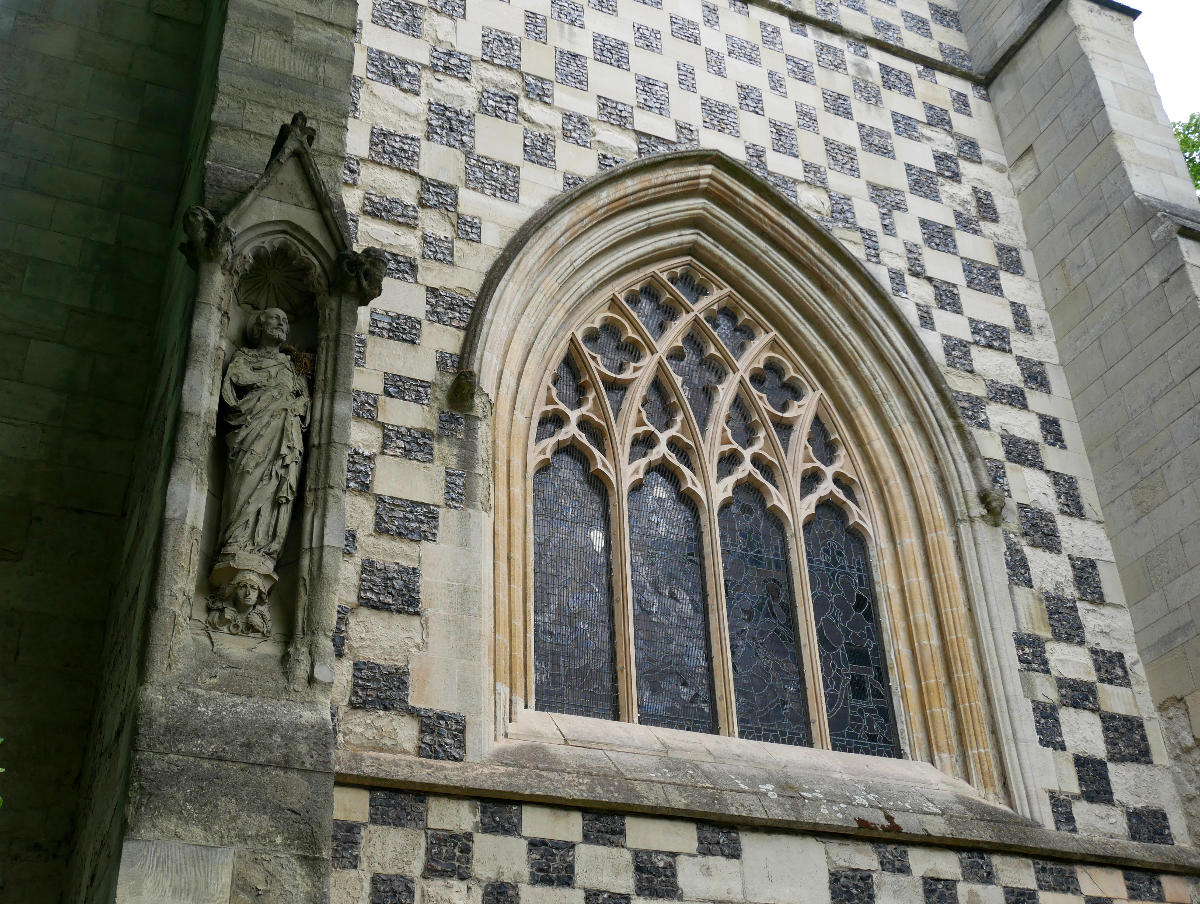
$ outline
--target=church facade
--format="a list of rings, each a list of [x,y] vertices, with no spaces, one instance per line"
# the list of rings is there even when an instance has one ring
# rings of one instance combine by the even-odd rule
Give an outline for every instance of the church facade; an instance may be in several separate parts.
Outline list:
[[[50,3],[11,15],[6,37],[2,275],[10,312],[0,324],[10,391],[0,572],[8,638],[0,901],[642,904],[656,900],[769,904],[1191,902],[1200,891],[1200,727],[1200,596],[1200,207],[1131,27],[1137,12],[1111,0],[390,0],[104,3],[87,13]]]

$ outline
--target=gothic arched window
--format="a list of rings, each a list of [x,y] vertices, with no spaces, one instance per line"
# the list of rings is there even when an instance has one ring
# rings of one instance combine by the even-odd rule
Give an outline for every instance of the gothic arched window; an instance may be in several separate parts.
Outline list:
[[[755,311],[707,272],[690,262],[646,274],[598,303],[563,345],[543,383],[530,451],[532,516],[534,705],[541,710],[866,754],[901,755],[872,561],[872,514],[869,490],[839,429],[835,406],[804,368],[802,350],[790,349]]]

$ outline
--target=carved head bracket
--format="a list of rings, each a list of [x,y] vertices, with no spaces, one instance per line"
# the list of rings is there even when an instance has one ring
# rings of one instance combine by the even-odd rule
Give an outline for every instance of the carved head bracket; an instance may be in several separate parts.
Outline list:
[[[979,499],[986,512],[986,520],[993,526],[1000,526],[1002,519],[1002,515],[1005,502],[1005,495],[996,488],[979,492]]]
[[[387,267],[387,258],[383,251],[374,247],[368,247],[359,252],[346,250],[339,254],[335,264],[332,283],[334,291],[357,297],[360,306],[365,305],[380,295]]]
[[[201,262],[216,262],[227,269],[231,261],[233,234],[231,229],[225,224],[218,224],[212,214],[203,207],[195,205],[188,208],[183,219],[183,228],[187,239],[178,246],[192,268],[196,269]]]

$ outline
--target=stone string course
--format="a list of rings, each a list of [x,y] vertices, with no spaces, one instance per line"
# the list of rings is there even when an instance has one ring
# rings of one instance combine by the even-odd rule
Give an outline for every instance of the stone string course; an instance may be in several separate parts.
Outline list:
[[[916,0],[796,1],[796,8],[872,39],[870,45],[770,9],[733,0],[674,10],[636,0],[569,2],[474,0],[455,5],[363,0],[355,70],[363,79],[358,116],[349,122],[344,199],[359,221],[359,242],[385,247],[392,261],[383,294],[362,315],[357,359],[354,444],[375,463],[369,471],[354,458],[349,525],[359,536],[359,551],[345,558],[340,668],[336,694],[344,746],[415,754],[443,749],[420,740],[410,712],[383,723],[356,711],[352,661],[411,668],[414,698],[438,712],[465,715],[468,729],[479,701],[469,688],[484,685],[478,563],[460,547],[481,522],[479,492],[489,478],[477,455],[475,417],[448,431],[446,396],[477,290],[489,265],[518,227],[543,203],[611,166],[676,147],[712,147],[746,163],[864,260],[937,360],[1004,497],[1004,556],[1018,628],[1015,638],[1046,819],[1066,831],[1169,844],[1185,835],[1093,485],[986,92],[937,66],[965,64],[966,46],[953,8]],[[368,611],[359,604],[362,558],[404,563],[419,574],[421,612]],[[865,900],[862,881],[839,874],[836,900]],[[880,48],[879,39],[927,56],[928,67]],[[647,861],[648,881],[669,888],[666,868]],[[927,900],[953,900],[936,884],[926,886]],[[901,880],[873,872],[881,890]],[[682,893],[698,887],[680,873]],[[1034,900],[1016,890],[1005,901]]]
[[[335,795],[331,904],[443,901],[518,904],[628,904],[662,900],[754,902],[789,904],[1118,904],[1122,902],[1190,902],[1188,880],[1178,876],[960,850],[753,830],[711,823],[339,785]]]

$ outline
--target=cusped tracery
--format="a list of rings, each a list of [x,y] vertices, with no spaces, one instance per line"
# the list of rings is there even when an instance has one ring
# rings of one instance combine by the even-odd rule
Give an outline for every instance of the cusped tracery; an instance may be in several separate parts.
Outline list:
[[[800,359],[751,306],[692,260],[648,273],[603,299],[562,345],[547,373],[531,418],[534,704],[538,709],[786,743],[892,756],[900,755],[872,564],[869,496],[840,429],[835,407],[804,370]]]

